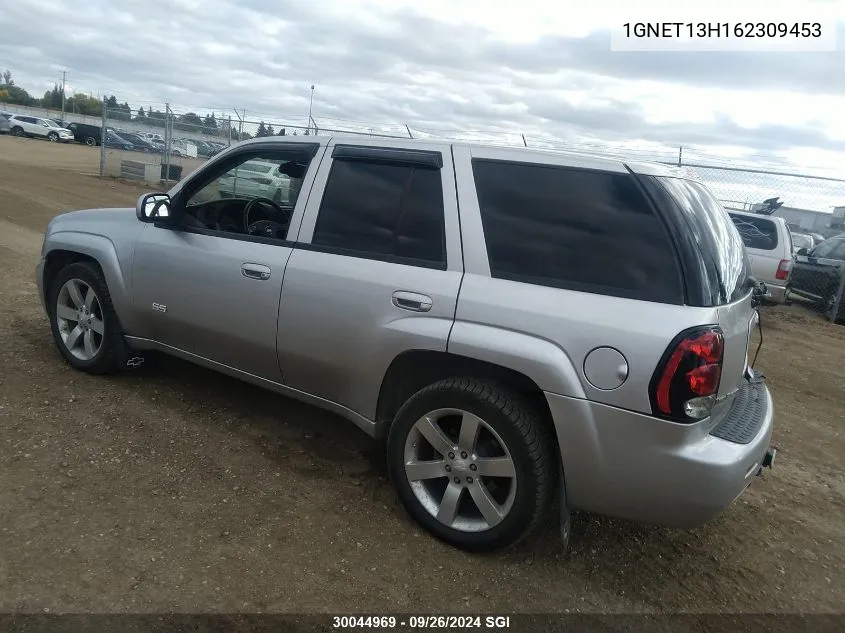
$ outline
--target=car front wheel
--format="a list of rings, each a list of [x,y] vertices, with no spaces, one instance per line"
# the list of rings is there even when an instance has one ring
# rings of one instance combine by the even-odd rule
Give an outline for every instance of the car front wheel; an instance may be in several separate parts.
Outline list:
[[[555,443],[547,427],[531,406],[516,393],[495,384],[470,378],[450,378],[431,385],[419,391],[402,406],[391,427],[388,439],[388,462],[390,474],[402,503],[411,516],[434,536],[458,548],[470,551],[487,551],[511,545],[531,533],[540,523],[552,504],[557,478]]]
[[[122,329],[112,303],[110,294],[102,271],[94,263],[79,262],[68,265],[58,272],[50,285],[48,300],[52,334],[59,351],[69,364],[79,370],[94,374],[110,373],[122,368],[129,369],[140,367],[144,361],[144,357],[129,350],[124,341]]]
[[[47,136],[48,140],[52,142],[58,142],[59,138],[57,133],[53,132],[49,132]]]
[[[95,138],[90,136],[85,139],[85,143],[89,146],[95,146],[98,144]]]

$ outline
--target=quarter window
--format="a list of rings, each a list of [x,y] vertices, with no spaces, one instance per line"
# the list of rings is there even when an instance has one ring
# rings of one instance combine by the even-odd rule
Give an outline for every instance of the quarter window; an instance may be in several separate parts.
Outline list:
[[[538,284],[659,302],[678,303],[683,302],[683,289],[679,269],[667,231],[630,175],[533,164],[474,160],[473,167],[492,276]]]
[[[312,244],[334,250],[342,254],[424,265],[445,266],[444,204],[440,169],[422,165],[338,158],[333,163],[319,211]]]

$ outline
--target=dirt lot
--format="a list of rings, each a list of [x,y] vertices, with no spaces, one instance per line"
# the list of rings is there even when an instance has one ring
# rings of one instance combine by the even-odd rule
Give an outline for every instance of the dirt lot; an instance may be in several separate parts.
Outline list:
[[[758,480],[721,518],[698,530],[673,531],[578,515],[572,554],[562,557],[554,531],[548,531],[512,550],[492,555],[468,555],[449,548],[424,535],[405,515],[386,480],[382,448],[341,419],[173,359],[148,372],[116,377],[91,377],[71,370],[55,352],[32,278],[42,232],[50,218],[63,211],[91,206],[132,205],[141,189],[91,176],[90,149],[0,137],[0,341],[0,595],[0,611],[303,611],[624,612],[845,612],[845,412],[845,330],[793,308],[764,311],[764,345],[758,364],[770,381],[777,409],[775,440],[780,449],[775,469]]]

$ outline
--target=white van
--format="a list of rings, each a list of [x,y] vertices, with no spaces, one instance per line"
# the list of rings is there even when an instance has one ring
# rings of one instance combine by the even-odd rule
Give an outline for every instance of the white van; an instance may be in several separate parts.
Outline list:
[[[784,218],[726,209],[737,228],[744,242],[751,264],[752,274],[760,281],[765,282],[773,303],[784,303],[786,287],[793,264],[793,247],[791,234]]]

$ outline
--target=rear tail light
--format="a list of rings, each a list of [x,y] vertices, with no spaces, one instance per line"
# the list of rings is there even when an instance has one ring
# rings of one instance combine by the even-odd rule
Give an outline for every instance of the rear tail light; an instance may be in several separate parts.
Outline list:
[[[782,259],[779,263],[776,273],[776,279],[781,280],[785,280],[787,279],[792,268],[793,260],[791,259]]]
[[[708,417],[715,402],[720,382],[724,349],[724,339],[721,331],[717,326],[690,329],[682,333],[669,345],[653,377],[650,392],[653,410],[656,415],[677,421],[690,423]]]

